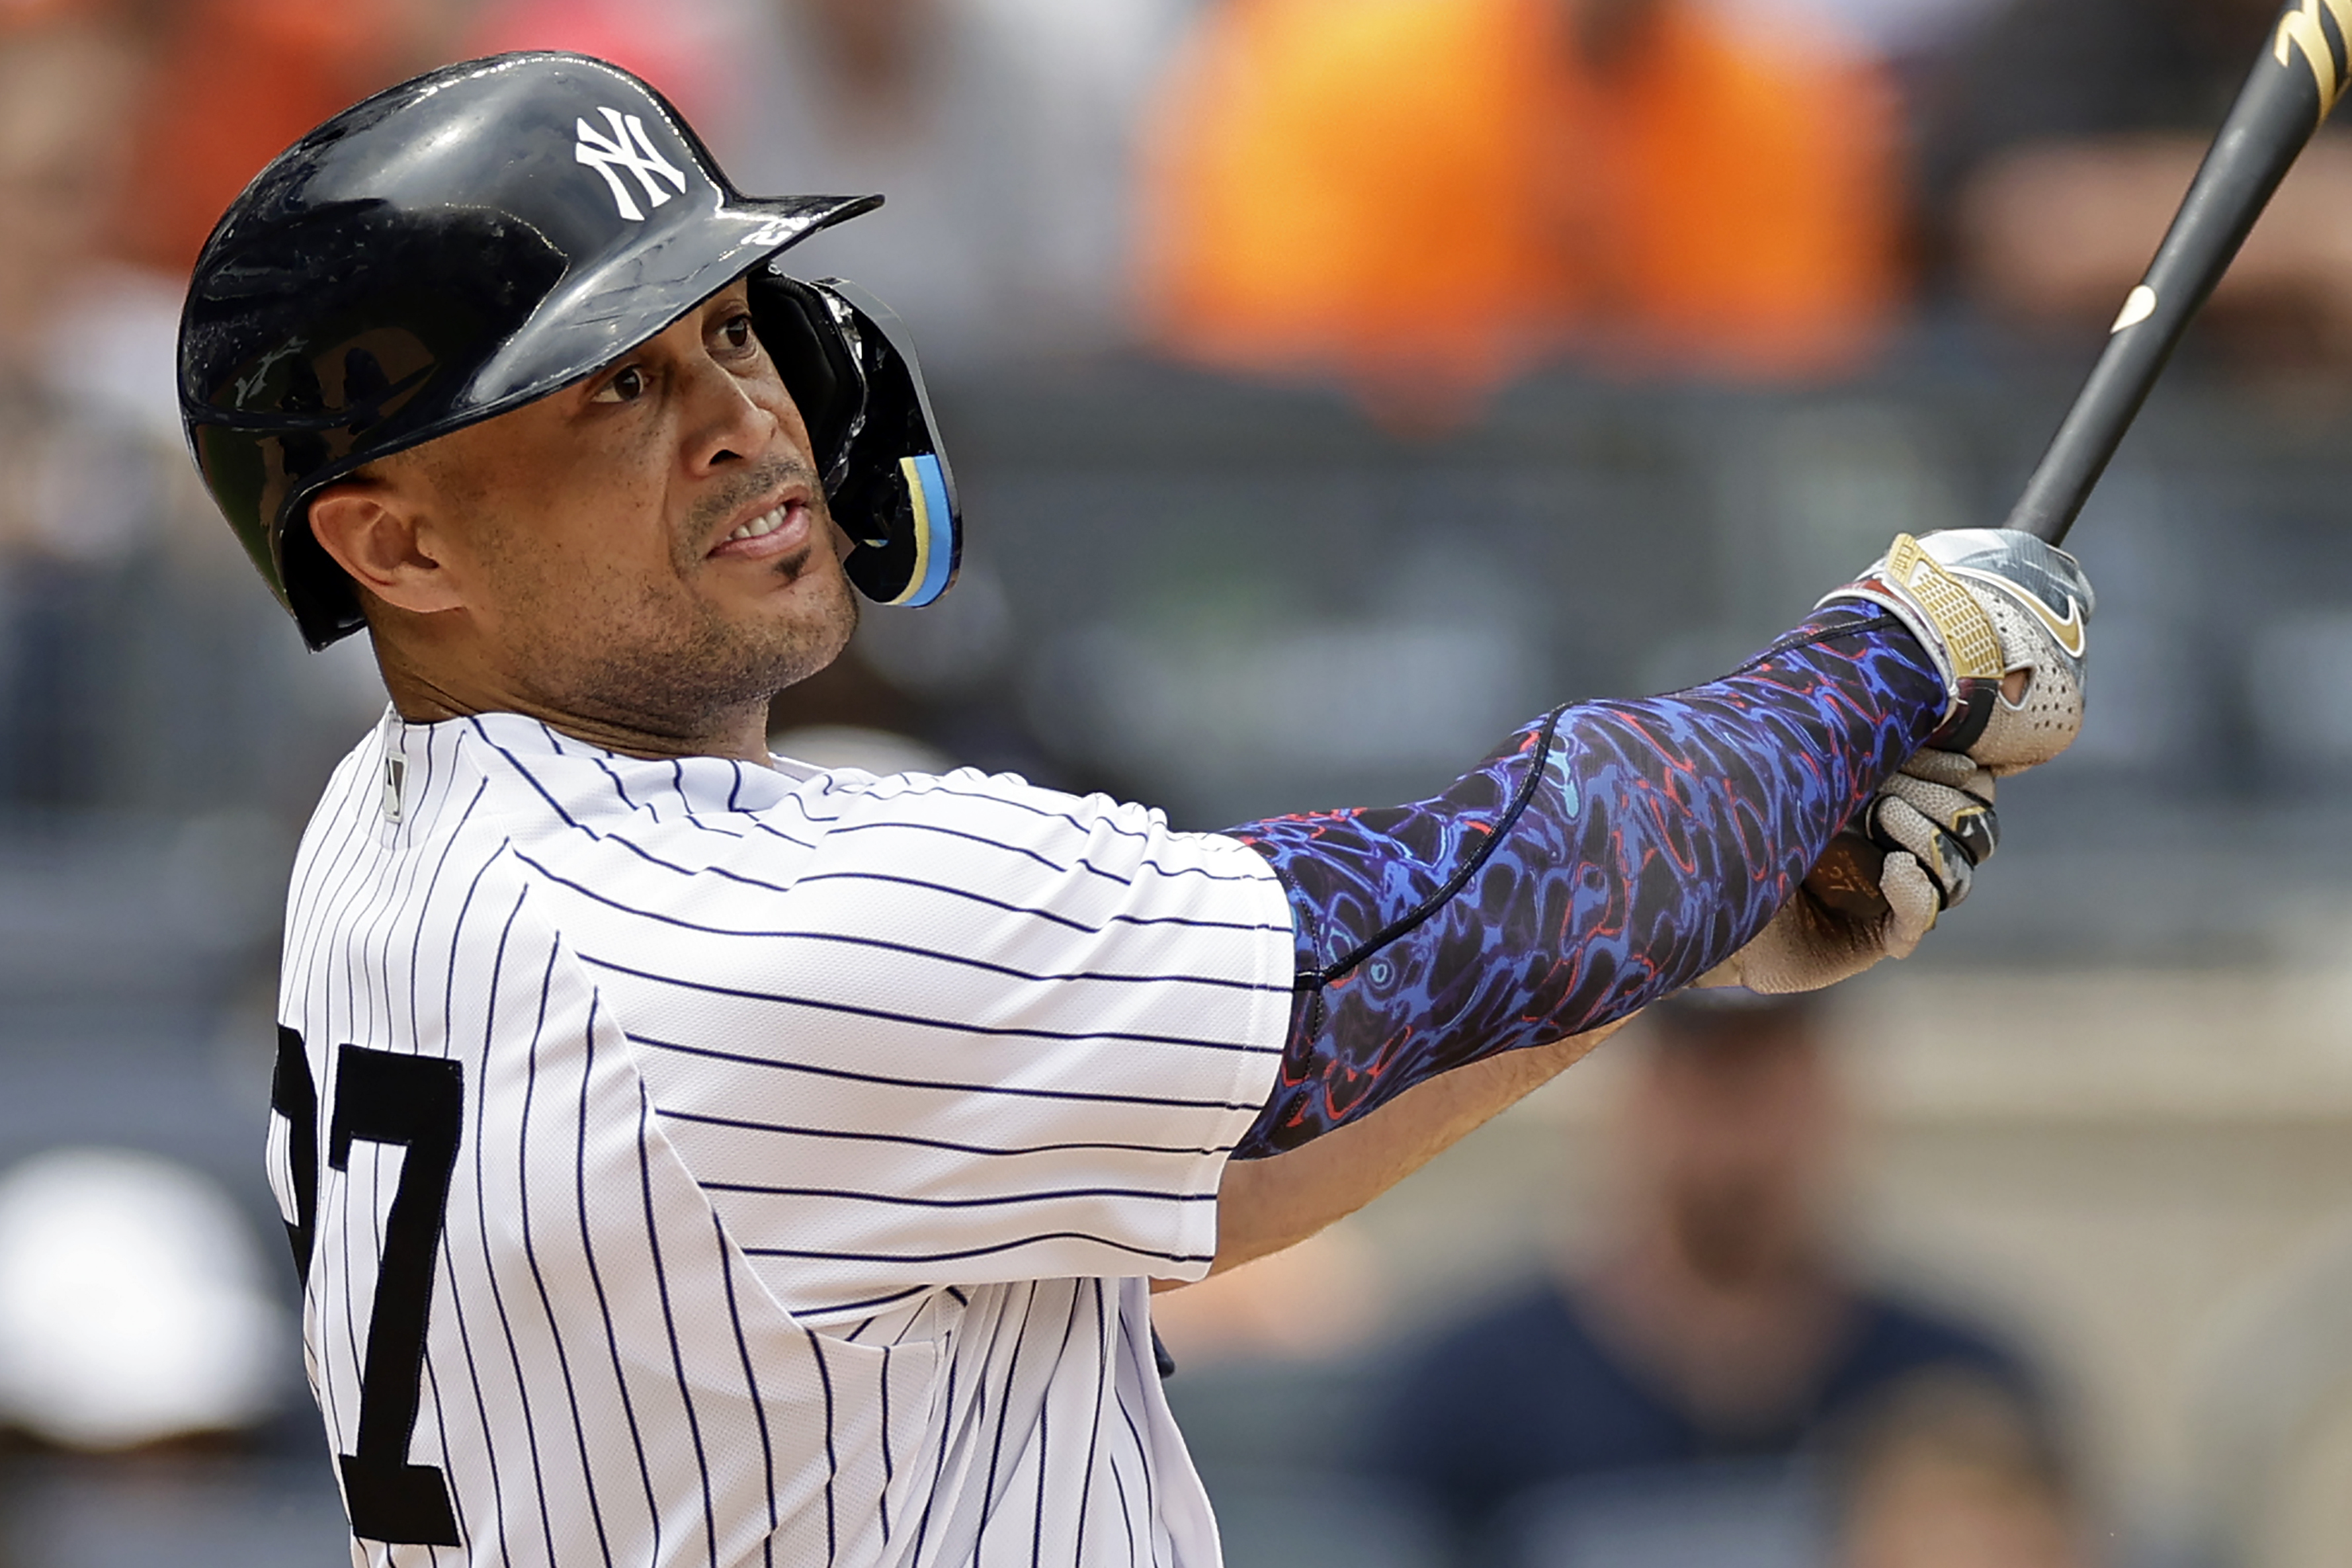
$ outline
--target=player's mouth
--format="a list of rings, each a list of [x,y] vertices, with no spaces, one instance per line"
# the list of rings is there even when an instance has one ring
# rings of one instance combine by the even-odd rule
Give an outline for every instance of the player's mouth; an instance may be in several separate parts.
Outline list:
[[[805,548],[813,535],[814,515],[805,488],[793,486],[749,515],[739,515],[731,528],[709,552],[710,559],[765,560],[776,559]]]

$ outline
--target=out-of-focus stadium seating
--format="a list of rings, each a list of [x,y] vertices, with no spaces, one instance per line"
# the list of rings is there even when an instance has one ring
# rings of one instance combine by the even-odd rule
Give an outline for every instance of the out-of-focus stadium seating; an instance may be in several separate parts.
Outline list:
[[[2066,761],[2004,789],[2002,856],[1917,957],[1841,995],[1832,1015],[1871,1132],[1856,1184],[1853,1245],[1874,1270],[1948,1290],[2028,1332],[2074,1398],[2105,1562],[2175,1564],[2194,1552],[2278,1568],[2336,1561],[2352,1528],[2339,1476],[2352,1448],[2352,1339],[2338,1325],[2352,1168],[2352,394],[2320,365],[2252,381],[2192,340],[2074,537],[2101,590],[2090,727]],[[1668,687],[1720,673],[1883,547],[1893,531],[1998,522],[2097,342],[2097,322],[2023,347],[1967,319],[1914,319],[1859,380],[1739,388],[1547,369],[1441,434],[1402,438],[1337,389],[1256,384],[1125,359],[983,369],[943,352],[939,394],[971,529],[963,585],[932,612],[870,612],[847,683],[779,718],[835,742],[845,724],[897,728],[944,757],[1150,800],[1197,829],[1287,809],[1391,801],[1441,784],[1516,723],[1553,702]],[[63,464],[0,443],[0,514],[47,508],[0,549],[0,1173],[69,1144],[145,1149],[221,1184],[271,1248],[278,1217],[260,1178],[278,903],[298,827],[328,768],[381,706],[363,644],[309,657],[194,490],[176,441],[166,367],[176,284],[100,268],[85,235],[0,204],[0,244],[47,359],[0,354],[0,411],[35,409],[67,434]],[[1438,1537],[1344,1462],[1383,1342],[1520,1274],[1606,1200],[1583,1149],[1606,1134],[1613,1067],[1606,1052],[1355,1222],[1364,1304],[1334,1354],[1189,1354],[1171,1304],[1175,1402],[1220,1507],[1233,1564],[1430,1564]],[[144,140],[126,153],[96,93],[51,95],[82,110],[83,154],[45,159],[26,191],[68,167],[89,220],[103,177],[129,173],[148,261],[185,257],[219,203],[282,132],[450,43],[469,13],[542,25],[634,11],[624,0],[474,7],[465,0],[369,0],[338,21],[306,0],[0,0],[0,24],[73,13],[131,22],[178,88],[148,99]],[[299,1390],[258,1430],[96,1460],[0,1435],[0,1561],[49,1568],[324,1563],[344,1549],[331,1473]],[[1725,1504],[1801,1511],[1808,1479],[1725,1476]],[[1564,1540],[1595,1515],[1570,1498],[1528,1537]],[[278,72],[285,101],[219,104]],[[1185,10],[1187,0],[1129,0],[1132,16]]]
[[[2029,382],[1926,356],[1881,380],[1800,394],[1621,385],[1561,376],[1515,388],[1484,423],[1437,443],[1398,442],[1335,395],[1270,390],[1134,364],[1065,380],[941,388],[971,527],[971,597],[921,616],[873,612],[867,659],[954,713],[978,704],[1016,716],[1056,782],[1129,791],[1201,828],[1282,809],[1396,799],[1438,783],[1528,712],[1580,695],[1662,688],[1720,670],[1903,528],[1995,520],[2067,392],[2061,374]],[[2162,391],[2075,538],[2101,585],[2100,684],[2080,753],[2003,796],[2008,836],[1996,870],[1898,980],[1915,987],[1995,965],[2063,975],[2168,970],[2195,997],[2196,973],[2326,965],[2347,944],[2352,711],[2327,701],[2352,624],[2352,538],[2336,519],[2352,478],[2346,414],[2259,407],[2188,377]],[[167,696],[190,678],[173,621],[183,578],[131,565],[118,613],[87,626],[111,649],[110,713],[153,716],[163,749],[130,747],[104,811],[18,805],[0,816],[0,1154],[25,1154],[68,1135],[164,1148],[239,1184],[257,1226],[270,1222],[257,1172],[276,890],[301,801],[370,713],[362,662],[332,683],[291,653],[292,634],[257,591],[235,609],[257,639],[215,706],[189,713]],[[1945,1103],[2021,1103],[2000,1074],[2058,1070],[2020,1047],[1973,1058],[1931,1039],[1887,1055],[1930,1125]],[[1230,1510],[1238,1563],[1255,1530],[1299,1523],[1236,1479]],[[2121,1047],[2085,1047],[2081,1077],[2141,1071]],[[1479,1280],[1506,1266],[1517,1220],[1501,1220]],[[1326,1500],[1337,1517],[1360,1518],[1338,1476]],[[1220,1474],[1212,1420],[1203,1415],[1203,1465]],[[2352,1099],[2314,1095],[2317,1127]],[[2303,1188],[2297,1213],[2326,1209],[2325,1190]]]

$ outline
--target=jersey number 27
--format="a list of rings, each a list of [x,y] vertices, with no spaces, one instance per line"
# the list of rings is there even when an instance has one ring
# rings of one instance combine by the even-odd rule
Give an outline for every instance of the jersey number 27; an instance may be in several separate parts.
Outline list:
[[[460,1545],[447,1479],[441,1469],[408,1464],[407,1452],[419,1412],[425,1333],[446,1203],[462,1128],[463,1077],[461,1063],[342,1045],[337,1054],[334,1104],[329,1125],[328,1159],[332,1169],[346,1170],[353,1143],[400,1145],[404,1151],[395,1194],[386,1220],[362,1365],[356,1453],[339,1456],[344,1496],[354,1535],[388,1543]],[[319,1197],[317,1092],[300,1035],[280,1026],[271,1108],[289,1122],[289,1166],[295,1214],[287,1228],[297,1267],[306,1285],[312,1256]]]

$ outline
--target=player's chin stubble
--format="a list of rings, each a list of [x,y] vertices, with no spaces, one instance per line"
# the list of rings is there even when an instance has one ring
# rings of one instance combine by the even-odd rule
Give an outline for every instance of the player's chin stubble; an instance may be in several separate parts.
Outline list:
[[[573,617],[559,701],[580,714],[662,735],[691,737],[706,734],[830,664],[842,653],[857,623],[858,604],[828,542],[835,536],[828,509],[813,474],[798,464],[767,465],[698,506],[674,543],[677,571],[670,582],[638,582],[633,602],[615,606],[604,617]],[[794,478],[812,485],[816,528],[806,553],[777,563],[779,576],[808,580],[792,612],[732,621],[689,586],[707,567],[702,552],[716,525],[749,501]]]

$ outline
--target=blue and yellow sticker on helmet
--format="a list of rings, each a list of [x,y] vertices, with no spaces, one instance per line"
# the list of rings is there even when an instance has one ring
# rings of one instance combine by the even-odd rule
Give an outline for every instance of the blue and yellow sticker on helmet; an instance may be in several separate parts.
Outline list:
[[[950,498],[944,467],[937,455],[926,454],[900,458],[901,476],[908,490],[915,529],[915,557],[907,589],[888,603],[908,607],[925,606],[939,599],[951,583],[957,559],[954,507]]]

